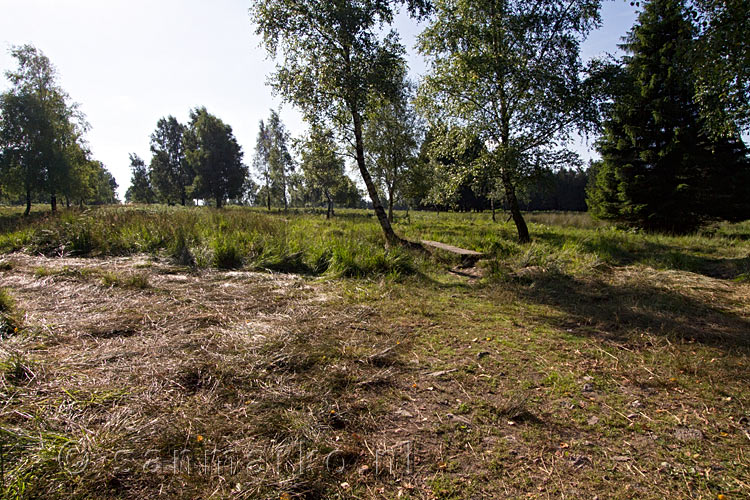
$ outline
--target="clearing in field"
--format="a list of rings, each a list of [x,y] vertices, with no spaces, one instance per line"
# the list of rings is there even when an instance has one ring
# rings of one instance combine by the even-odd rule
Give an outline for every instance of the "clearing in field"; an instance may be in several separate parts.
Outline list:
[[[493,224],[488,215],[416,213],[396,219],[395,230],[412,240],[433,240],[480,252],[488,257],[467,268],[451,253],[421,254],[384,250],[376,221],[360,212],[349,212],[328,222],[313,214],[267,214],[251,210],[109,208],[24,219],[9,211],[2,214],[0,382],[3,498],[596,498],[746,498],[750,493],[750,433],[748,347],[750,340],[750,226],[729,224],[689,238],[634,234],[591,223],[585,215],[529,214],[533,244],[518,245],[511,225]]]

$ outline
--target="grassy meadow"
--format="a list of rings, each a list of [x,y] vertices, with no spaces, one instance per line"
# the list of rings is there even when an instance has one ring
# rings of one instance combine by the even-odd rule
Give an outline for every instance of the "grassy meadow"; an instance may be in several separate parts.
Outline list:
[[[328,222],[323,213],[276,212],[234,207],[224,209],[124,206],[49,214],[40,208],[24,219],[16,208],[0,208],[0,497],[5,498],[596,498],[748,498],[750,487],[750,223],[714,225],[688,237],[627,232],[575,213],[527,213],[533,242],[516,244],[514,227],[501,212],[495,224],[488,213],[398,213],[394,229],[404,238],[439,241],[484,253],[486,257],[468,269],[452,254],[386,250],[375,218],[365,211],[341,210]]]

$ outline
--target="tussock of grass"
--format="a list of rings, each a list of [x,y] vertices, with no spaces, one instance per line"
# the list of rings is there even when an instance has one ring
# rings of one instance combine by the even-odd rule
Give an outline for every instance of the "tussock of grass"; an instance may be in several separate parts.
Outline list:
[[[0,360],[0,372],[3,382],[15,386],[25,385],[33,380],[37,377],[34,367],[34,363],[20,353],[14,352],[9,355],[4,359]]]
[[[21,323],[14,298],[12,296],[9,291],[4,288],[0,288],[0,339],[7,336],[17,333]]]
[[[113,272],[103,272],[101,278],[102,284],[107,287],[114,287],[114,286],[127,288],[140,289],[146,289],[151,287],[148,279],[148,275],[144,273],[132,273],[123,276]]]
[[[0,291],[0,313],[5,314],[9,313],[13,311],[15,307],[15,302],[10,294],[6,289],[2,288]]]

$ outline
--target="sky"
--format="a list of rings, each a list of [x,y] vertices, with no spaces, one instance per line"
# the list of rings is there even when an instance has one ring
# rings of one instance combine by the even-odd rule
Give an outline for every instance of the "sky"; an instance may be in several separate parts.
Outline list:
[[[248,14],[250,0],[0,0],[0,73],[15,68],[17,64],[8,52],[12,46],[30,43],[43,52],[57,69],[58,83],[80,107],[91,127],[86,136],[94,158],[103,162],[117,180],[121,200],[130,182],[129,153],[136,153],[148,163],[150,157],[149,140],[159,118],[171,115],[186,123],[190,109],[202,106],[231,126],[245,154],[245,163],[251,164],[259,120],[267,118],[272,108],[280,111],[280,117],[294,137],[303,133],[305,126],[298,112],[272,93],[266,82],[276,65],[267,56]],[[602,13],[603,26],[589,37],[582,49],[584,59],[617,51],[617,44],[633,24],[637,13],[627,0],[604,1]],[[395,27],[408,51],[407,57],[413,80],[425,73],[425,63],[414,48],[420,26],[403,14],[396,19]],[[594,156],[589,145],[582,141],[576,147],[585,159]],[[4,76],[0,82],[0,92],[9,86]]]

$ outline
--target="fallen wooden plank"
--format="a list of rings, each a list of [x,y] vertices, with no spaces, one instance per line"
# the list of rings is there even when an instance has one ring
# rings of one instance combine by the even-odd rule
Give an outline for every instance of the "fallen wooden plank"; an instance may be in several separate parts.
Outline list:
[[[471,267],[480,259],[481,259],[487,256],[479,252],[461,248],[450,245],[444,243],[427,240],[422,240],[421,242],[423,246],[429,250],[432,249],[436,249],[455,254],[461,257],[462,267]]]
[[[445,251],[457,254],[463,256],[468,256],[480,258],[484,255],[482,253],[471,250],[461,248],[450,245],[444,243],[426,240],[422,240],[421,243],[426,246],[436,248]]]

